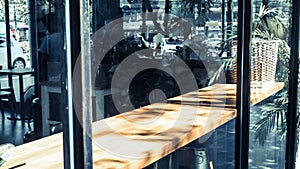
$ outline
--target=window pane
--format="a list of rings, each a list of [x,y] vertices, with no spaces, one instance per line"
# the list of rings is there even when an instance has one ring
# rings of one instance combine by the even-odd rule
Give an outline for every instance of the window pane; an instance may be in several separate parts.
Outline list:
[[[298,108],[297,121],[298,119],[297,124],[297,132],[296,139],[297,137],[296,144],[296,168],[299,168],[300,167],[299,163],[300,165],[300,155],[299,157],[300,145],[299,143],[300,139],[300,124],[299,119],[300,121],[299,117],[300,117],[299,111],[300,112],[299,110],[300,106],[299,98],[300,92],[300,75],[298,75]],[[299,53],[300,55],[300,51],[298,51]]]
[[[222,0],[204,1],[188,1],[189,3],[177,0],[169,1],[142,0],[138,1],[114,1],[106,2],[93,0],[93,23],[94,31],[92,37],[92,60],[96,61],[97,67],[96,75],[94,84],[96,88],[96,108],[93,115],[95,123],[104,118],[108,118],[112,121],[119,118],[128,118],[131,123],[123,126],[125,133],[132,131],[124,129],[131,126],[140,125],[144,130],[148,127],[141,121],[146,114],[150,114],[144,121],[150,120],[149,125],[155,128],[158,117],[165,118],[158,114],[169,111],[163,109],[157,113],[157,117],[148,112],[144,112],[143,106],[156,106],[167,103],[174,106],[189,106],[200,109],[210,108],[212,112],[208,115],[214,116],[214,111],[225,108],[226,111],[235,111],[235,95],[226,101],[223,96],[227,94],[225,88],[234,93],[235,87],[234,81],[227,80],[222,66],[229,57],[234,57],[234,53],[226,47],[225,40],[235,41],[237,30],[237,1],[224,2],[224,13],[228,12],[232,13],[231,17],[222,15]],[[173,162],[184,168],[202,167],[211,165],[215,168],[234,168],[235,121],[233,116],[213,127],[208,127],[213,120],[203,123],[207,125],[206,133],[199,132],[199,138],[192,139],[184,146],[170,156],[166,155],[155,164],[147,162],[148,167],[157,165],[162,168],[168,164],[170,158],[173,158]],[[130,156],[135,155],[116,149],[112,146],[99,142],[99,147],[122,156]],[[212,97],[218,101],[204,100],[210,96],[205,96],[205,90],[221,90],[219,92],[213,91]],[[186,100],[181,103],[183,94],[190,94],[195,101]],[[153,139],[168,131],[153,130]],[[115,131],[114,133],[123,139],[127,139],[127,135]],[[133,112],[140,112],[141,117],[132,119]],[[92,132],[97,132],[98,128],[94,127]],[[115,126],[121,126],[126,123],[119,123]],[[112,128],[113,123],[105,125]],[[203,157],[206,162],[199,162]],[[97,140],[106,137],[101,135]],[[221,86],[215,85],[221,82]],[[150,155],[146,158],[154,158]],[[182,112],[183,117],[186,112]]]
[[[290,2],[282,2],[270,0],[271,1],[254,1],[253,13],[252,51],[251,49],[251,92],[255,92],[261,88],[266,92],[278,85],[283,85],[283,89],[277,92],[267,99],[254,106],[251,106],[250,136],[249,155],[249,168],[285,168],[286,129],[286,119],[288,103],[288,96],[287,91],[289,86],[288,81],[290,52],[289,29],[291,25],[289,20],[283,18],[291,18]]]
[[[27,6],[28,6],[27,1],[22,0],[17,2],[9,1],[8,7],[10,12],[6,14],[9,15],[9,21],[10,45],[7,45],[8,41],[6,36],[5,5],[4,6],[5,1],[0,1],[0,70],[4,71],[0,76],[0,90],[9,90],[14,98],[15,99],[6,99],[1,96],[1,111],[4,107],[3,121],[2,119],[0,124],[4,126],[0,130],[3,136],[0,140],[0,144],[6,143],[10,143],[14,145],[20,145],[24,143],[23,136],[31,130],[27,127],[23,127],[19,128],[15,126],[17,126],[23,122],[18,119],[16,125],[10,124],[11,121],[6,118],[17,116],[16,118],[20,118],[22,113],[24,116],[32,118],[30,113],[28,113],[30,110],[30,106],[24,106],[22,111],[18,103],[15,107],[10,106],[12,102],[20,103],[22,99],[27,102],[34,93],[30,91],[33,89],[34,81],[34,77],[31,75],[21,75],[23,81],[21,86],[19,76],[13,76],[10,78],[6,72],[10,70],[6,70],[11,67],[13,70],[28,71],[30,72],[32,67],[32,59],[30,55],[30,48],[28,36],[24,32],[28,31],[28,15],[24,14],[28,11]],[[8,52],[7,47],[9,47],[11,52],[10,56],[9,56]],[[10,67],[9,68],[8,63],[9,57],[11,61]],[[20,94],[21,90],[24,94],[24,98]],[[5,105],[2,102],[3,100],[7,101]],[[14,136],[14,132],[18,132],[18,134]],[[29,125],[33,126],[32,123]],[[21,36],[22,32],[24,34]]]

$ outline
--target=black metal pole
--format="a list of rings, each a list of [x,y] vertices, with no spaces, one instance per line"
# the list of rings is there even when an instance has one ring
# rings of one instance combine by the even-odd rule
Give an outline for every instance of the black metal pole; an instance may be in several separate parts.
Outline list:
[[[11,47],[10,30],[10,26],[9,9],[9,1],[7,0],[5,0],[5,16],[6,32],[6,38],[7,54],[7,65],[8,69],[12,69],[11,52]],[[9,85],[12,89],[13,86],[12,85],[12,77],[13,76],[9,75]]]
[[[250,110],[250,66],[251,42],[252,20],[252,0],[238,0],[238,42],[237,73],[238,77],[237,88],[237,96],[236,100],[237,108],[236,128],[235,165],[236,169],[248,169],[249,144],[249,132]]]
[[[291,53],[289,65],[289,91],[288,89],[289,100],[287,118],[287,130],[286,153],[285,168],[288,169],[295,169],[296,155],[295,149],[296,151],[297,127],[298,102],[298,86],[299,64],[299,36],[300,12],[299,7],[300,9],[300,1],[298,0],[293,0],[292,13],[292,19],[291,42]]]
[[[39,76],[39,66],[38,49],[38,45],[37,41],[38,41],[37,33],[37,29],[36,14],[35,1],[30,0],[26,1],[28,2],[29,20],[29,31],[30,49],[30,54],[33,70],[34,68],[34,77],[35,93],[37,97],[39,97],[41,96],[39,82],[40,77]]]
[[[228,0],[227,3],[227,16],[226,14],[227,28],[226,39],[227,39],[231,38],[229,37],[232,36],[232,25],[233,27],[232,22],[232,0]],[[231,52],[230,48],[228,45],[228,49],[227,56],[230,57],[232,55]]]
[[[61,57],[60,61],[61,63],[61,81],[60,85],[61,89],[60,100],[60,110],[62,118],[63,130],[63,146],[64,146],[63,150],[64,158],[64,168],[67,169],[73,169],[74,167],[74,153],[72,152],[71,154],[71,149],[73,150],[73,141],[71,144],[71,139],[74,139],[70,137],[73,133],[73,129],[72,131],[69,123],[70,119],[69,107],[72,107],[72,104],[67,106],[68,101],[72,100],[72,99],[68,94],[66,88],[70,90],[67,82],[71,83],[69,79],[71,79],[71,77],[67,77],[72,75],[67,73],[67,64],[71,65],[71,61],[66,58],[70,56],[70,52],[69,45],[67,45],[67,49],[65,53],[60,53]],[[67,23],[66,20],[69,22],[70,21],[69,4],[67,1],[63,1],[57,0],[55,2],[55,12],[56,20],[61,22],[57,27],[57,31],[61,33],[64,33],[64,40],[69,44],[70,44],[70,36],[67,36],[67,34],[70,35],[70,23]],[[59,19],[59,18],[63,18],[64,19]]]
[[[81,42],[80,33],[80,0],[68,0],[69,4],[69,13],[65,15],[69,15],[70,21],[65,24],[70,24],[70,30],[68,30],[70,35],[70,39],[66,39],[70,41],[70,54],[72,65],[72,70],[71,70],[73,73],[74,66],[77,59],[81,50],[80,40]],[[68,149],[71,141],[73,144],[71,148],[73,152],[74,152],[73,157],[68,157],[66,156],[63,158],[68,159],[66,158],[74,159],[74,168],[76,169],[80,169],[84,168],[84,163],[83,165],[84,160],[83,135],[83,130],[80,121],[82,121],[82,117],[78,116],[77,116],[75,111],[73,111],[72,119],[69,120],[73,122],[73,126],[70,126],[70,131],[72,127],[73,128],[72,133],[73,131],[73,134],[70,138],[70,142],[67,142],[67,140],[64,140],[64,149]],[[65,168],[67,168],[66,165]],[[68,98],[71,99],[73,98]]]
[[[225,41],[226,32],[225,21],[225,11],[226,13],[225,8],[225,0],[222,0],[222,13],[221,17],[222,27],[222,43],[226,42]]]
[[[269,1],[270,0],[264,0],[262,1],[263,5],[266,5],[264,6],[268,7]]]
[[[227,22],[228,32],[230,32],[230,34],[227,34],[227,38],[229,38],[232,33],[231,30],[232,32],[232,25],[233,27],[232,22],[232,0],[228,0],[227,3],[227,16],[226,18]]]
[[[93,9],[92,16],[92,31],[94,34],[97,30],[97,17],[96,12],[98,9],[96,4],[98,3],[97,0],[93,0],[92,5],[92,11]]]
[[[165,13],[169,14],[170,12],[170,0],[165,0]]]
[[[10,32],[10,25],[9,10],[9,1],[7,0],[5,0],[5,16],[6,32],[6,38],[7,54],[7,63],[8,69],[11,69],[12,68],[11,57],[11,47],[10,43],[11,45]]]

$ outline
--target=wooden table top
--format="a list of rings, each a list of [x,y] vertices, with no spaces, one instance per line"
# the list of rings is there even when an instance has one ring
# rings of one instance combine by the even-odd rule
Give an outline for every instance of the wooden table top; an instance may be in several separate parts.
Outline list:
[[[219,106],[210,106],[186,104],[182,104],[164,103],[157,103],[93,123],[93,152],[94,168],[104,169],[107,168],[122,168],[133,169],[142,168],[160,159],[170,153],[200,137],[236,117],[236,109]],[[9,151],[10,155],[7,162],[0,168],[9,168],[19,164],[26,163],[25,165],[18,168],[43,169],[63,168],[63,149],[62,134],[60,133],[10,149]],[[256,89],[251,94],[251,99],[252,105],[282,89],[283,83],[277,83],[270,90]],[[217,97],[225,96],[229,99],[234,99],[235,93],[235,85],[216,84],[216,85],[198,90],[207,94],[200,97],[208,97],[214,90],[225,89],[228,95],[223,94]],[[192,92],[187,94],[193,96],[198,92]],[[184,95],[183,99],[190,98]]]
[[[194,105],[212,106],[219,107],[228,107],[235,108],[236,106],[236,84],[215,84],[215,85],[200,89],[197,91],[191,92],[183,95],[168,99],[169,104],[170,103],[178,103]],[[284,87],[284,83],[265,83],[264,85],[260,83],[254,83],[250,85],[252,87],[250,91],[251,94],[250,99],[250,105],[254,105],[269,97],[275,93],[279,91]]]

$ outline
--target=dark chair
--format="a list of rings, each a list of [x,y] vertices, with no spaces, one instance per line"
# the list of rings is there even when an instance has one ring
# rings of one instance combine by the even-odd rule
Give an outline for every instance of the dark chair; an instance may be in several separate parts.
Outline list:
[[[35,90],[34,85],[30,85],[32,86],[29,86],[25,89],[24,94],[24,99],[23,108],[22,106],[23,110],[23,112],[26,114],[23,114],[25,119],[29,120],[28,121],[29,124],[30,122],[30,121],[33,117],[32,102],[35,97]]]
[[[11,110],[11,111],[15,111],[16,107],[15,102],[16,104],[16,101],[14,91],[12,88],[1,88],[1,82],[0,85],[0,107],[2,115],[2,119],[4,120],[5,118],[4,107],[4,103],[7,102],[10,104]],[[0,71],[2,68],[2,64],[0,67]]]
[[[14,91],[12,88],[1,88],[1,83],[0,86],[0,106],[2,114],[3,121],[5,117],[4,110],[4,104],[7,103],[9,104],[11,109],[10,110],[14,115],[12,116],[10,117],[14,118],[15,114],[14,114],[16,109],[16,101]]]

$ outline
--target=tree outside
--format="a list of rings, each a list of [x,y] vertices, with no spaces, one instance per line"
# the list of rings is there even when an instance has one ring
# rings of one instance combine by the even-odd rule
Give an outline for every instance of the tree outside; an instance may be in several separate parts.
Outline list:
[[[9,3],[9,13],[10,21],[12,22],[16,21],[17,22],[23,22],[27,24],[28,24],[28,9],[27,0],[10,0]],[[0,20],[4,21],[5,19],[5,3],[4,1],[0,1]]]

